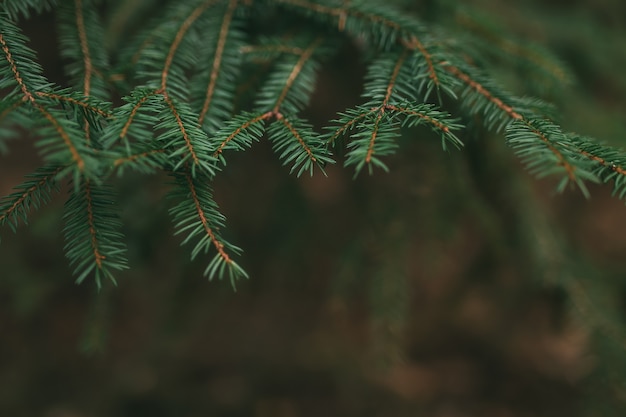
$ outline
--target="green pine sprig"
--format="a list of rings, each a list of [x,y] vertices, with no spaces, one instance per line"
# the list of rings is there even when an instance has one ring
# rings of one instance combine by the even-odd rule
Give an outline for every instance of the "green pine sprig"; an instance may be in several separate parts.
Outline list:
[[[201,255],[206,255],[210,250],[216,252],[203,273],[211,279],[216,277],[220,279],[228,277],[234,289],[237,279],[248,277],[246,273],[231,256],[241,254],[241,249],[231,244],[222,238],[220,231],[225,225],[225,217],[219,212],[209,184],[210,178],[199,175],[194,177],[188,169],[173,174],[175,186],[169,197],[178,203],[169,210],[175,223],[176,234],[186,234],[182,244],[194,242],[191,252],[192,260]]]
[[[122,224],[117,213],[117,199],[111,188],[107,186],[100,186],[89,180],[85,180],[72,189],[70,197],[65,205],[64,219],[65,223],[64,232],[66,243],[64,249],[75,274],[77,283],[83,282],[88,276],[93,275],[96,284],[99,289],[104,278],[116,283],[115,274],[128,268],[124,236],[121,231]]]

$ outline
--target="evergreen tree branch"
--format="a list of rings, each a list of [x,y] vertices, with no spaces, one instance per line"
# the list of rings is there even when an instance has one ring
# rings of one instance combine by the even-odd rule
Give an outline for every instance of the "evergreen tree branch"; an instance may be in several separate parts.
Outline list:
[[[96,234],[96,231],[94,222],[93,203],[91,187],[89,180],[86,179],[84,189],[85,194],[85,198],[87,205],[87,220],[89,228],[90,240],[91,245],[93,253],[94,260],[96,265],[98,269],[102,269],[102,262],[105,258],[105,256],[101,254]]]
[[[383,110],[379,110],[378,114],[374,122],[371,135],[368,143],[367,150],[365,157],[365,163],[369,165],[372,161],[372,159],[374,152],[374,146],[379,130],[381,121],[384,114]]]
[[[426,62],[428,73],[428,77],[437,88],[440,86],[440,82],[439,77],[435,68],[435,64],[433,62],[433,56],[426,48],[420,40],[415,36],[411,36],[407,42],[403,42],[407,49],[417,49],[421,54],[424,58]]]
[[[448,65],[447,63],[442,63],[447,70],[463,82],[470,88],[508,115],[511,119],[520,120],[524,117],[509,105],[505,103],[499,98],[494,95],[480,83],[476,81],[458,68],[452,65]]]
[[[206,253],[212,248],[216,249],[216,254],[203,273],[211,279],[215,277],[222,279],[227,273],[234,288],[236,279],[243,277],[247,279],[247,274],[233,259],[229,252],[239,254],[241,249],[223,240],[217,231],[224,226],[224,216],[220,214],[209,187],[209,178],[198,176],[194,177],[187,167],[180,172],[173,174],[177,185],[182,186],[173,190],[172,196],[180,202],[169,211],[174,218],[176,234],[188,233],[182,244],[186,244],[192,240],[198,239],[191,253],[192,260],[200,253]]]
[[[316,162],[316,159],[311,149],[305,142],[302,136],[288,120],[281,116],[276,119],[284,126],[285,126],[297,141],[312,162]]]
[[[177,110],[172,100],[169,96],[165,96],[165,101],[170,109],[172,114],[175,119],[183,139],[191,157],[194,165],[198,165],[200,162],[193,145],[192,144],[190,136],[188,134],[180,115]]]
[[[369,66],[364,95],[369,101],[343,113],[337,121],[341,126],[329,135],[328,143],[332,143],[339,137],[356,128],[356,133],[351,134],[352,141],[348,145],[349,151],[344,165],[355,165],[356,176],[366,164],[371,174],[373,164],[387,170],[386,166],[379,157],[394,153],[397,146],[395,140],[399,135],[397,131],[400,127],[406,125],[410,127],[425,122],[435,131],[441,135],[444,150],[449,142],[458,147],[463,145],[451,131],[462,127],[446,114],[429,105],[414,105],[419,94],[414,84],[414,63],[407,62],[409,57],[413,57],[411,47],[418,47],[414,43],[401,50],[383,54]]]
[[[131,92],[130,96],[124,98],[125,104],[117,108],[113,115],[113,120],[109,125],[102,140],[104,144],[105,148],[111,148],[120,142],[125,145],[128,153],[130,153],[130,148],[129,135],[135,138],[142,142],[149,142],[153,139],[152,128],[158,121],[157,114],[161,110],[163,102],[160,95],[155,90],[136,89]]]
[[[64,166],[55,166],[53,165],[40,168],[34,173],[27,176],[27,180],[19,186],[15,188],[15,192],[4,197],[0,201],[0,225],[9,224],[11,228],[15,231],[21,218],[27,224],[27,218],[29,213],[32,209],[36,209],[50,201],[52,189],[56,189],[56,180],[58,176],[65,168]]]
[[[164,95],[164,99],[167,106],[167,114],[161,113],[160,117],[162,121],[156,128],[161,127],[165,129],[163,133],[158,136],[156,140],[165,144],[165,148],[172,148],[173,152],[169,155],[172,157],[180,158],[174,169],[175,170],[182,166],[190,158],[191,160],[191,171],[194,176],[198,168],[211,175],[214,175],[216,166],[215,165],[216,160],[212,155],[213,151],[211,147],[206,133],[200,127],[197,123],[197,115],[190,110],[188,105],[184,103],[175,103],[173,99],[168,95]]]
[[[382,103],[378,111],[378,115],[375,121],[365,158],[365,163],[370,164],[371,162],[374,151],[374,146],[377,134],[378,134],[379,126],[387,105],[388,104],[394,90],[395,84],[401,68],[405,61],[408,55],[408,50],[405,48],[398,58],[396,62],[387,85],[385,95]]]
[[[229,0],[227,10],[223,18],[216,49],[211,72],[209,84],[205,95],[205,99],[199,117],[199,121],[200,125],[203,125],[204,119],[209,109],[210,104],[214,94],[222,60],[230,25],[235,11],[238,4],[238,0]]]
[[[36,92],[37,102],[47,109],[56,109],[60,106],[60,111],[64,113],[66,118],[73,121],[77,124],[83,126],[84,137],[86,146],[98,150],[102,149],[100,141],[102,133],[106,133],[108,122],[113,119],[113,114],[109,111],[111,104],[69,89],[52,89],[46,92]],[[91,138],[96,140],[92,143]]]
[[[563,154],[549,138],[548,140],[548,135],[543,132],[536,127],[531,121],[525,120],[523,122],[530,131],[543,142],[544,142],[548,149],[553,153],[557,160],[558,165],[563,166],[570,180],[574,181],[576,177],[575,172],[575,167],[567,160]],[[544,128],[543,131],[548,130]]]
[[[562,133],[559,127],[547,121],[539,119],[525,119],[513,122],[507,129],[506,135],[508,144],[513,147],[532,173],[541,177],[555,173],[565,173],[557,187],[559,191],[563,191],[568,183],[575,183],[587,198],[589,194],[583,180],[598,181],[597,176],[593,174],[589,160],[582,160],[579,153],[572,145],[571,141],[566,135]]]
[[[189,173],[185,173],[185,176],[198,217],[208,238],[213,245],[224,262],[228,264],[232,263],[233,261],[229,255],[225,250],[224,245],[217,237],[215,233],[209,225],[209,222],[207,216],[200,200],[194,183],[192,177]]]
[[[105,35],[100,17],[95,8],[94,0],[74,0],[62,4],[58,9],[58,27],[61,50],[61,54],[68,62],[66,69],[76,90],[82,91],[85,97],[96,97],[100,99],[106,99],[109,95],[109,89],[104,74],[109,71],[109,60],[106,49],[101,46],[104,42]],[[90,137],[88,124],[84,124],[87,138]]]
[[[307,46],[301,56],[284,56],[276,63],[267,80],[261,88],[257,95],[256,108],[259,112],[271,111],[275,116],[281,113],[285,115],[298,114],[308,103],[315,86],[315,80],[318,63],[312,58],[317,49],[324,53],[321,46],[323,40],[319,38],[313,40],[303,37],[295,40],[298,44],[307,42]]]
[[[394,91],[396,84],[397,79],[403,64],[406,60],[408,55],[408,50],[404,49],[398,58],[392,72],[388,83],[386,88],[386,92],[381,108],[387,105]]]
[[[506,139],[534,174],[543,175],[554,173],[562,176],[558,189],[575,182],[587,195],[583,180],[615,180],[614,193],[626,198],[626,159],[622,152],[563,131],[549,120],[543,103],[517,97],[501,89],[479,66],[481,55],[470,49],[462,54],[449,41],[386,3],[363,0],[259,0],[259,20],[246,14],[250,0],[194,0],[172,3],[158,19],[144,27],[131,28],[139,35],[114,58],[125,71],[113,76],[124,81],[117,86],[125,90],[124,104],[116,106],[106,101],[110,71],[96,0],[74,0],[59,9],[62,56],[72,60],[66,71],[75,84],[73,89],[60,89],[47,81],[25,36],[16,25],[17,15],[44,6],[48,1],[25,0],[22,7],[14,0],[5,0],[0,8],[0,90],[9,91],[0,104],[0,147],[4,144],[6,128],[37,126],[46,161],[59,171],[38,173],[0,202],[0,224],[16,225],[32,205],[46,204],[54,179],[71,171],[75,186],[67,208],[82,221],[82,225],[67,217],[68,254],[80,281],[95,270],[97,280],[125,267],[119,237],[108,225],[110,190],[102,184],[105,175],[131,169],[147,174],[159,169],[172,174],[178,183],[174,194],[182,201],[172,211],[179,231],[190,232],[186,240],[201,239],[192,252],[192,258],[204,249],[217,252],[204,273],[211,277],[224,274],[245,275],[232,260],[228,244],[218,235],[223,223],[208,186],[228,150],[245,150],[266,134],[281,162],[298,175],[333,162],[328,145],[343,137],[350,137],[345,165],[355,165],[356,175],[365,166],[387,168],[382,158],[395,152],[402,127],[426,126],[440,136],[443,145],[463,146],[453,132],[461,126],[447,113],[427,103],[431,91],[443,91],[461,102],[463,114],[494,130],[506,128]],[[325,35],[337,31],[346,33],[368,52],[368,74],[362,103],[340,114],[326,142],[300,116],[312,96],[321,59],[340,49]],[[541,54],[505,39],[492,39],[499,49],[539,67],[545,66]],[[252,84],[256,99],[239,107],[256,111],[233,113],[239,105],[237,93],[249,71],[260,80]],[[287,11],[299,19],[284,26],[267,20]],[[459,50],[473,42],[458,42]],[[249,36],[256,45],[244,45]]]
[[[313,55],[322,45],[323,39],[318,37],[309,43],[298,58],[288,57],[277,65],[277,69],[261,89],[257,103],[260,115],[252,116],[253,123],[243,120],[242,129],[235,125],[233,130],[222,139],[222,143],[217,147],[227,144],[241,133],[245,133],[235,145],[240,149],[249,145],[257,137],[254,131],[251,136],[247,130],[258,122],[274,119],[268,131],[268,139],[273,142],[275,151],[282,152],[279,156],[284,164],[293,163],[291,172],[297,171],[298,177],[306,170],[312,175],[314,165],[318,165],[323,170],[323,166],[327,163],[333,163],[330,153],[318,135],[314,133],[310,125],[299,119],[296,115],[301,108],[305,106],[313,90],[316,63],[313,59]]]
[[[118,230],[122,227],[119,219],[112,206],[114,199],[111,190],[105,186],[98,186],[87,179],[76,187],[66,204],[64,217],[66,224],[64,230],[66,241],[65,250],[70,263],[74,268],[77,283],[84,281],[89,275],[93,274],[97,287],[101,288],[101,279],[109,279],[116,284],[114,273],[128,268],[123,234]]]
[[[334,162],[328,149],[323,142],[313,131],[311,126],[294,116],[288,119],[280,113],[276,116],[276,121],[269,126],[268,133],[268,138],[274,145],[274,150],[280,153],[279,158],[286,164],[293,163],[290,173],[297,171],[298,178],[303,172],[308,171],[310,175],[313,175],[313,167],[316,165],[325,173],[323,168],[325,164]]]
[[[79,172],[84,173],[85,171],[86,165],[84,157],[78,149],[77,145],[73,142],[72,137],[76,137],[76,135],[70,135],[67,128],[63,126],[63,124],[58,117],[56,117],[48,110],[38,103],[34,103],[35,108],[39,111],[50,124],[57,135],[61,138],[63,143],[69,152],[72,160],[76,165]],[[60,159],[60,162],[65,159],[59,151],[54,152],[56,147],[53,146],[51,158]]]
[[[198,25],[198,33],[196,37],[207,40],[197,54],[196,62],[192,63],[193,67],[190,79],[190,102],[193,109],[199,113],[198,120],[203,129],[211,135],[218,131],[226,120],[232,117],[240,74],[242,70],[243,57],[240,50],[244,45],[244,40],[247,35],[244,25],[247,21],[236,13],[244,7],[240,1],[231,0],[221,2],[219,6]]]
[[[623,150],[614,148],[600,144],[587,138],[576,135],[568,135],[574,150],[585,159],[590,161],[595,166],[592,170],[602,181],[606,182],[613,181],[614,185],[613,193],[621,199],[626,198],[626,157]]]
[[[292,88],[295,81],[302,71],[305,65],[311,58],[314,51],[321,43],[323,39],[318,38],[307,47],[299,58],[285,82],[284,87],[274,105],[272,112],[277,115],[279,114],[279,110],[286,98],[288,93]]]
[[[21,90],[23,94],[24,99],[32,102],[35,100],[32,94],[29,90],[24,81],[17,66],[16,62],[10,49],[2,33],[0,33],[0,44],[3,51],[7,60],[12,74],[14,78]]]
[[[256,115],[245,113],[235,117],[229,121],[223,129],[218,132],[213,139],[218,145],[212,156],[216,158],[222,158],[222,153],[227,149],[236,149],[241,150],[250,146],[252,142],[257,140],[263,135],[264,131],[263,123],[274,116],[272,112],[267,112],[263,114]]]
[[[344,135],[349,131],[353,129],[358,123],[369,116],[373,113],[379,111],[378,108],[374,108],[370,109],[362,109],[362,111],[352,112],[349,109],[348,113],[340,113],[341,118],[347,120],[339,129],[336,129],[328,141],[329,145],[333,145],[338,138]]]
[[[83,14],[83,7],[82,0],[75,0],[76,25],[78,30],[78,35],[84,63],[84,81],[83,90],[85,95],[89,97],[91,90],[91,79],[93,71],[93,67],[90,52],[85,25],[85,20]]]
[[[169,73],[171,67],[176,53],[183,39],[188,31],[194,23],[207,9],[215,4],[219,0],[208,0],[197,6],[181,25],[175,36],[167,54],[161,75],[161,91],[166,94],[167,90],[167,84]]]
[[[51,92],[39,91],[35,93],[38,97],[42,97],[51,99],[62,103],[64,102],[74,106],[80,107],[91,113],[93,113],[108,119],[113,117],[113,113],[107,111],[101,107],[96,106],[91,102],[87,100],[81,100],[71,96],[72,95],[64,95]]]
[[[582,155],[598,163],[603,167],[608,169],[620,175],[626,176],[626,169],[622,167],[615,164],[615,162],[610,162],[588,151],[584,150],[580,150],[581,155]]]
[[[425,121],[430,124],[436,129],[441,131],[445,134],[449,134],[451,131],[451,127],[432,117],[422,112],[411,109],[406,107],[402,107],[394,105],[386,105],[385,109],[401,114],[411,116],[415,116],[420,119]]]

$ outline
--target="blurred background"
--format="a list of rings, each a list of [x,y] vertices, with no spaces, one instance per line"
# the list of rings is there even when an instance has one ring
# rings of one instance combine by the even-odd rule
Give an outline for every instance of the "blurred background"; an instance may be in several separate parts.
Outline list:
[[[132,269],[98,293],[91,282],[75,285],[63,252],[62,195],[36,214],[15,235],[7,228],[0,231],[0,415],[16,417],[247,416],[261,417],[356,416],[508,417],[529,416],[623,416],[626,412],[626,280],[626,209],[623,202],[611,196],[611,186],[590,185],[591,199],[585,200],[576,189],[555,195],[553,179],[531,179],[500,136],[473,127],[460,137],[468,145],[461,151],[444,152],[425,130],[406,131],[398,155],[387,160],[392,172],[357,177],[340,163],[327,168],[328,176],[294,179],[263,140],[248,152],[230,155],[228,169],[216,178],[215,196],[228,221],[227,238],[245,250],[241,263],[252,278],[239,282],[235,293],[228,282],[209,282],[201,276],[208,259],[189,260],[189,252],[175,236],[167,210],[165,176],[128,176],[119,182]],[[557,105],[560,124],[571,130],[623,148],[626,135],[626,3],[620,0],[530,1],[512,3],[504,0],[420,1],[396,1],[452,37],[469,34],[503,52],[485,55],[497,79],[511,91],[545,98]],[[355,47],[347,49],[319,73],[319,85],[307,116],[319,127],[359,100],[364,70]],[[63,64],[58,58],[52,13],[22,23],[50,79],[63,85]],[[5,195],[40,163],[27,134],[0,158],[0,195]],[[534,44],[543,46],[563,62],[568,72],[556,72],[559,83],[535,75],[506,54],[534,56]]]

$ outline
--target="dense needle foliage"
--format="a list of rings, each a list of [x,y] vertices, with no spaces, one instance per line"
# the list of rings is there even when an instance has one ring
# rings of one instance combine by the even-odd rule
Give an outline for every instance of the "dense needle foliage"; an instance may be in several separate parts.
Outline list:
[[[586,181],[611,181],[619,198],[626,196],[626,158],[625,153],[576,134],[564,132],[553,120],[551,106],[537,99],[514,96],[498,86],[480,64],[484,57],[454,38],[387,4],[369,1],[338,2],[289,0],[251,2],[210,0],[175,2],[162,8],[162,14],[150,22],[139,22],[129,43],[114,49],[105,49],[104,30],[98,4],[90,1],[66,2],[57,9],[61,51],[72,86],[57,86],[47,80],[17,22],[20,17],[52,6],[44,1],[7,1],[2,4],[0,41],[4,55],[0,86],[5,89],[1,114],[4,131],[14,125],[33,130],[45,165],[2,201],[0,222],[15,229],[27,212],[50,200],[50,191],[69,177],[72,189],[66,208],[66,252],[79,282],[92,275],[100,287],[102,278],[114,279],[115,272],[127,268],[124,240],[116,214],[119,208],[109,179],[134,169],[145,174],[160,170],[173,176],[171,211],[177,230],[193,243],[192,256],[214,252],[205,273],[211,278],[228,275],[232,282],[246,274],[232,256],[241,252],[219,234],[224,222],[211,193],[211,179],[225,167],[230,150],[245,150],[264,137],[271,142],[280,160],[295,174],[324,172],[324,166],[333,162],[333,149],[346,146],[345,164],[358,174],[365,168],[387,170],[386,160],[398,150],[401,127],[426,126],[439,135],[443,149],[462,149],[463,143],[456,135],[470,120],[502,134],[535,176],[559,176],[559,191],[574,183],[587,195]],[[358,41],[365,52],[367,70],[362,103],[345,110],[319,132],[302,116],[315,87],[316,72],[348,43]],[[563,80],[567,73],[549,53],[543,51],[517,59],[531,59],[529,71]],[[2,136],[2,147],[8,147],[7,136]]]

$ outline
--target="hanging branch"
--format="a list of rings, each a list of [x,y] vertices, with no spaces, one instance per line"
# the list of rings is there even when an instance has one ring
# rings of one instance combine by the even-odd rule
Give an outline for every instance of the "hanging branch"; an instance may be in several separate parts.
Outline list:
[[[115,196],[110,188],[106,186],[98,186],[87,179],[75,188],[66,204],[64,216],[65,224],[64,232],[66,239],[65,251],[77,277],[75,282],[80,283],[92,274],[98,288],[102,287],[102,280],[107,279],[116,284],[114,274],[128,268],[126,256],[126,247],[120,230],[122,225],[114,209]]]
[[[66,210],[67,251],[80,281],[93,274],[97,281],[127,267],[114,208],[106,205],[116,198],[108,183],[113,173],[121,177],[130,171],[146,174],[162,171],[175,178],[172,194],[179,201],[172,211],[178,230],[199,241],[191,256],[210,249],[216,253],[205,272],[211,277],[246,275],[230,257],[236,253],[219,235],[224,221],[211,195],[210,184],[217,172],[225,168],[228,151],[249,149],[265,136],[283,164],[298,176],[333,162],[330,147],[346,142],[345,166],[354,166],[356,176],[364,167],[388,170],[386,158],[398,151],[402,128],[426,127],[440,139],[443,149],[463,147],[456,134],[463,127],[458,120],[468,120],[495,131],[503,131],[506,140],[535,176],[558,175],[558,191],[574,183],[588,196],[585,181],[614,181],[614,194],[626,198],[626,157],[622,151],[564,131],[554,121],[554,108],[538,99],[517,97],[499,86],[485,67],[482,53],[469,48],[477,39],[455,39],[384,2],[317,0],[192,0],[165,4],[156,17],[137,24],[128,43],[107,51],[105,33],[97,4],[91,0],[72,0],[56,8],[60,44],[70,88],[50,84],[15,20],[54,3],[40,0],[7,0],[0,5],[0,88],[5,94],[0,103],[0,148],[5,151],[5,141],[19,129],[34,132],[46,166],[0,202],[0,222],[13,225],[30,210],[48,202],[52,186],[67,174],[74,185]],[[320,135],[304,115],[314,92],[319,69],[348,43],[357,44],[365,57],[367,72],[361,102],[340,113]],[[541,75],[546,62],[534,50],[506,39],[491,39],[498,49],[526,62]],[[285,25],[273,24],[277,15]],[[82,222],[68,216],[73,212]],[[109,57],[116,67],[110,70]]]
[[[27,175],[27,180],[23,183],[15,188],[14,192],[4,197],[0,201],[0,226],[7,224],[15,232],[18,226],[20,219],[26,224],[29,213],[33,210],[37,210],[51,200],[51,195],[52,191],[58,191],[56,180],[57,176],[62,172],[65,167],[61,166],[46,166],[38,169],[34,174]]]
[[[204,271],[204,275],[212,279],[216,277],[223,278],[227,274],[234,289],[236,279],[248,277],[244,270],[234,261],[229,253],[240,254],[241,249],[225,241],[218,232],[220,228],[224,227],[225,217],[219,212],[208,184],[208,178],[195,177],[186,169],[173,175],[177,186],[172,192],[170,197],[180,202],[169,210],[174,219],[176,234],[188,234],[181,244],[186,244],[192,240],[196,242],[191,253],[192,261],[200,254],[205,254],[213,247],[217,253]]]

